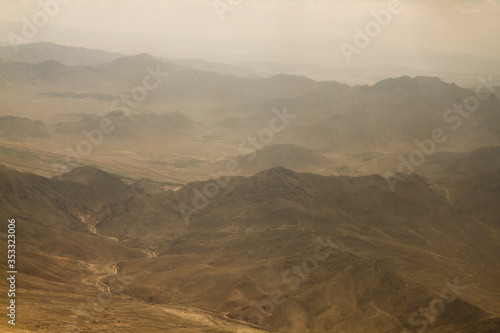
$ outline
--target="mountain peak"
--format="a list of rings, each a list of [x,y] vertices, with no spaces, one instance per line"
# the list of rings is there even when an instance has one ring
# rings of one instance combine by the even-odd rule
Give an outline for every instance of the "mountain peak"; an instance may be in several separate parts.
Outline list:
[[[441,85],[448,85],[437,77],[418,76],[413,78],[406,76],[401,76],[403,77],[385,79],[378,82],[372,86],[376,91],[381,90],[390,90],[402,88],[403,89],[413,89],[419,86],[426,85],[430,85],[434,86]]]
[[[134,63],[155,63],[159,61],[154,57],[149,54],[145,53],[141,53],[136,55],[120,57],[113,61],[113,63],[117,64]]]
[[[115,200],[129,196],[130,190],[126,184],[117,176],[113,175],[94,167],[88,166],[81,166],[83,167],[78,167],[62,175],[62,180],[82,184],[88,186],[94,192],[99,195]]]
[[[61,68],[65,68],[66,66],[60,62],[59,62],[55,60],[48,60],[35,64],[31,65],[36,69],[51,70],[56,70]]]
[[[120,118],[125,116],[125,113],[121,110],[117,109],[117,110],[112,111],[105,115],[105,117],[112,118]]]
[[[317,82],[305,76],[301,75],[296,75],[281,73],[279,73],[268,78],[267,80],[276,81],[288,81],[292,80],[300,82],[312,83]]]
[[[287,177],[296,177],[297,174],[293,171],[289,169],[287,169],[281,166],[280,166],[262,171],[256,174],[255,177],[262,177],[266,178],[273,177],[277,177],[282,178]]]
[[[68,172],[63,174],[62,177],[65,180],[71,181],[82,184],[92,187],[94,184],[101,183],[104,185],[104,183],[109,181],[118,182],[122,181],[116,176],[114,176],[99,169],[91,166],[82,166],[74,169]]]

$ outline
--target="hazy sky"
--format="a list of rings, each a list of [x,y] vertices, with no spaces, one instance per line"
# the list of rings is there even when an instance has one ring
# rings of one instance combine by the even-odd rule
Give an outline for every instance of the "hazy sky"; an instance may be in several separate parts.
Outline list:
[[[387,9],[391,0],[150,0],[70,0],[68,4],[61,4],[59,10],[31,41],[51,41],[72,46],[90,47],[129,54],[147,52],[154,55],[175,58],[187,57],[224,62],[267,61],[306,63],[334,66],[348,66],[340,47],[342,42],[352,44],[356,28],[365,29],[367,24],[374,19],[371,12]],[[461,54],[500,59],[500,0],[400,0],[401,13],[392,16],[389,24],[373,37],[368,47],[353,55],[353,64],[361,67],[376,66],[395,66],[401,68],[438,68],[450,72],[457,71],[453,68],[445,68],[450,62],[450,54]],[[2,24],[0,42],[6,44],[9,31],[20,34],[23,18],[33,22],[33,17],[41,10],[39,2],[48,3],[57,0],[1,0],[0,22],[17,22],[17,25]],[[227,6],[222,19],[214,7],[216,3]],[[475,59],[475,66],[465,70],[471,73],[484,69],[478,67],[482,61]],[[488,69],[496,66],[496,60],[487,62]],[[424,57],[431,54],[434,58],[430,61]],[[442,53],[445,58],[438,60]],[[461,63],[456,68],[463,68]]]
[[[257,39],[286,38],[327,38],[352,39],[355,26],[363,27],[371,19],[370,11],[384,9],[389,1],[367,0],[243,0],[229,11],[225,12],[223,22],[217,14],[212,0],[70,0],[50,22],[60,27],[71,28],[92,32],[164,34],[179,34],[214,39],[243,38]],[[500,2],[496,0],[473,1],[459,0],[419,0],[407,1],[401,0],[402,13],[393,17],[391,24],[376,38],[380,41],[411,47],[428,48],[442,51],[463,52],[481,55],[496,56],[500,55],[500,44],[498,36],[500,29]],[[6,22],[21,21],[23,17],[29,18],[39,10],[39,0],[0,0],[1,8],[0,21]],[[232,0],[222,0],[221,3],[230,3]],[[46,3],[53,0],[40,0]]]

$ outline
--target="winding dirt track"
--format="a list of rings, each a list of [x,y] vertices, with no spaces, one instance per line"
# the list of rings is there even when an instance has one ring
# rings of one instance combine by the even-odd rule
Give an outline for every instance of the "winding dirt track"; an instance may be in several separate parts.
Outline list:
[[[237,333],[255,333],[270,332],[268,329],[249,323],[230,318],[224,313],[218,313],[195,308],[174,306],[152,304],[141,301],[127,297],[127,302],[137,303],[138,306],[143,306],[146,304],[152,306],[177,317],[199,324],[219,330],[230,331]],[[108,285],[103,282],[103,279],[110,278],[119,273],[115,264],[95,264],[79,261],[80,264],[93,273],[90,277],[83,278],[82,282],[89,287],[104,290],[107,294],[116,297],[122,297],[121,295],[112,293]],[[156,257],[155,253],[150,250],[151,257]]]
[[[161,309],[163,311],[180,318],[220,330],[231,331],[237,333],[246,333],[271,332],[260,326],[230,318],[226,314],[213,312],[194,308],[162,305],[150,304],[135,299],[131,300],[128,296],[128,302],[138,303],[139,307],[145,304]],[[80,260],[79,263],[94,274],[89,277],[82,278],[82,282],[89,287],[105,291],[107,295],[114,295],[114,297],[121,297],[121,295],[112,293],[109,286],[103,282],[103,279],[112,277],[118,273],[117,268],[115,264],[98,264],[88,263]],[[157,256],[154,251],[143,249],[143,253],[149,258],[156,258]],[[90,231],[98,236],[106,238],[111,238],[116,241],[119,241],[116,238],[100,235],[96,233],[95,227],[90,227]],[[81,216],[82,223],[85,223],[87,217]]]

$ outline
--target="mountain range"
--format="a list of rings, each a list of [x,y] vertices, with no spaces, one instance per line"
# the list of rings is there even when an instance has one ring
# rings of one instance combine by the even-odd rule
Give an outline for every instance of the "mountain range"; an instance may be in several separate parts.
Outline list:
[[[456,297],[435,319],[425,325],[430,332],[492,332],[499,327],[496,273],[500,267],[497,238],[498,224],[487,203],[498,201],[498,170],[457,182],[450,193],[445,193],[424,178],[412,175],[397,192],[391,192],[382,176],[344,177],[298,173],[279,167],[260,172],[251,177],[231,177],[226,187],[186,222],[178,208],[181,203],[192,205],[192,196],[206,188],[210,181],[191,183],[179,190],[151,194],[139,192],[116,177],[91,167],[81,167],[63,175],[62,180],[45,178],[1,167],[0,183],[3,191],[1,218],[17,217],[17,233],[24,235],[19,261],[22,280],[31,281],[23,287],[20,298],[42,290],[57,296],[51,308],[67,308],[73,301],[62,296],[70,292],[83,295],[91,291],[81,286],[92,273],[84,273],[80,282],[69,272],[58,274],[64,267],[94,260],[102,265],[116,265],[118,273],[127,271],[129,282],[117,298],[130,298],[134,304],[144,302],[160,307],[173,305],[183,308],[195,308],[226,315],[223,320],[243,320],[272,331],[382,331],[399,332],[406,328],[414,331],[424,325],[426,316],[411,315],[441,296],[440,291],[451,283],[459,286]],[[42,321],[47,328],[54,327],[62,314],[57,311]],[[284,302],[268,303],[276,289],[283,293],[279,297]],[[312,259],[319,244],[326,249],[316,258],[328,257],[323,261]],[[108,286],[113,273],[100,280]],[[42,313],[49,311],[48,305],[37,309]],[[471,198],[484,203],[476,206]],[[48,264],[41,267],[34,259]]]
[[[1,133],[8,146],[4,149],[19,155],[26,149],[40,157],[15,162],[27,170],[40,170],[49,177],[54,165],[67,164],[68,151],[74,151],[87,137],[84,133],[95,131],[103,118],[111,119],[114,128],[92,152],[108,153],[106,161],[96,154],[85,155],[84,162],[137,180],[145,176],[133,171],[137,166],[154,170],[157,180],[175,183],[206,179],[210,173],[219,171],[221,163],[231,156],[242,159],[238,147],[267,128],[277,111],[292,115],[283,130],[255,145],[261,153],[254,166],[247,166],[246,175],[277,165],[261,146],[272,146],[274,156],[284,155],[283,161],[292,161],[294,152],[286,148],[292,145],[310,150],[332,162],[307,168],[290,163],[282,165],[298,171],[308,171],[323,174],[356,174],[385,173],[380,169],[388,158],[398,162],[398,154],[406,157],[415,150],[422,150],[437,128],[447,140],[434,144],[434,152],[464,153],[480,148],[500,145],[498,129],[500,102],[494,93],[483,101],[475,97],[476,92],[433,77],[402,77],[383,80],[372,86],[350,86],[336,82],[317,82],[305,77],[281,74],[263,78],[243,78],[228,74],[224,75],[186,67],[145,54],[130,56],[100,57],[101,53],[88,50],[82,54],[104,62],[81,65],[66,65],[50,58],[62,59],[62,55],[70,57],[79,50],[61,46],[53,50],[42,63],[25,63],[9,61],[0,64],[2,114],[39,121],[16,134],[14,121],[30,124],[26,119],[4,118],[2,122],[8,130]],[[39,47],[51,49],[49,44],[26,46],[26,54],[33,54]],[[478,100],[477,111],[468,112],[464,103],[473,101]],[[142,89],[146,92],[141,101],[133,99],[132,92],[138,93]],[[145,79],[156,88],[147,90],[142,86]],[[392,163],[388,167],[398,169]]]
[[[143,53],[133,56],[45,43],[24,44],[15,55],[9,47],[0,47],[0,216],[3,221],[16,220],[18,325],[14,331],[2,320],[0,330],[8,332],[298,332],[430,332],[491,333],[500,331],[499,245],[500,153],[500,103],[491,76],[480,77],[472,90],[432,76],[391,77],[370,85],[351,85],[258,69],[264,67],[214,63],[193,59],[167,59]],[[0,256],[7,257],[7,229],[0,231]],[[8,291],[8,280],[2,279],[0,286]],[[8,271],[5,259],[0,268]],[[9,305],[3,297],[0,306]]]

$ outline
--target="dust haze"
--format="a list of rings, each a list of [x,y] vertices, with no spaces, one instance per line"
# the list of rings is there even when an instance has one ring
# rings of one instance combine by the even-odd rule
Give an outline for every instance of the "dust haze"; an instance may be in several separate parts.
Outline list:
[[[395,332],[498,332],[500,328],[500,209],[500,42],[500,1],[245,0],[97,1],[70,0],[0,1],[0,217],[4,226],[0,232],[2,332]]]

